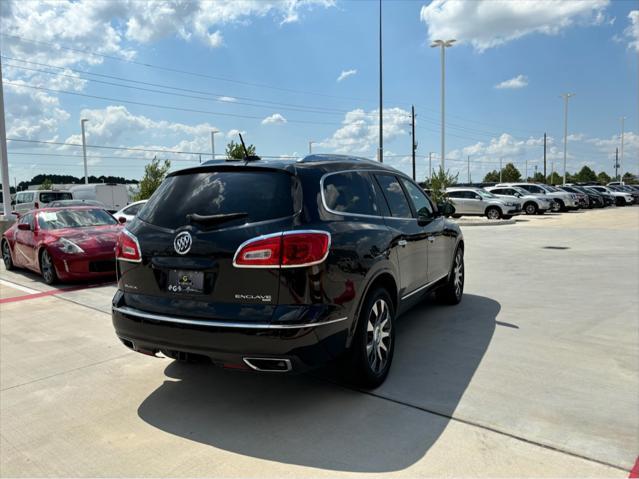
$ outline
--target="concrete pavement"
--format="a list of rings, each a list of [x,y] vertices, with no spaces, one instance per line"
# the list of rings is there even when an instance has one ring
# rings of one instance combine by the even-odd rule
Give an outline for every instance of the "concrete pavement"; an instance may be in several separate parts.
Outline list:
[[[461,305],[452,308],[425,303],[398,320],[395,361],[386,384],[369,394],[336,384],[326,372],[304,376],[257,375],[219,370],[206,365],[186,365],[129,352],[114,336],[108,314],[113,285],[0,304],[0,476],[180,476],[279,477],[390,474],[401,476],[464,476],[627,477],[639,451],[639,208],[620,208],[544,217],[524,217],[513,226],[468,228],[466,234],[466,294]],[[33,274],[1,271],[0,298],[30,294],[19,288],[49,291]]]

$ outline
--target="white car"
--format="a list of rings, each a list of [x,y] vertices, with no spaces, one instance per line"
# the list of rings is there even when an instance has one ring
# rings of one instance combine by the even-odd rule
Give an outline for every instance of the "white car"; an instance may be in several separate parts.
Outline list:
[[[505,187],[516,186],[522,188],[530,193],[544,195],[554,200],[557,205],[557,211],[564,211],[572,210],[580,208],[578,202],[576,195],[566,192],[555,191],[546,185],[533,183],[526,183],[523,182],[519,183],[502,183],[495,185],[498,187]]]
[[[128,205],[113,214],[115,218],[121,221],[120,218],[124,219],[128,222],[134,219],[135,217],[148,200],[142,200],[135,202]]]
[[[49,202],[63,200],[71,200],[75,198],[72,193],[68,191],[54,190],[28,190],[26,191],[21,191],[16,193],[13,209],[18,213],[23,214],[33,209],[37,209],[42,207],[46,207]]]
[[[621,206],[630,205],[634,203],[634,198],[632,194],[624,192],[616,191],[606,186],[592,185],[588,187],[600,192],[607,193],[614,196],[616,206]]]
[[[469,187],[451,187],[446,189],[446,196],[452,203],[456,210],[452,217],[469,216],[485,216],[489,219],[510,219],[513,215],[517,215],[521,214],[521,201],[517,198],[508,198],[510,199],[499,198],[491,193],[479,188]]]
[[[533,194],[523,189],[516,186],[512,186],[510,187],[485,187],[484,189],[501,198],[519,198],[522,202],[522,209],[527,215],[544,214],[545,212],[553,209],[554,201],[550,198],[543,195]]]

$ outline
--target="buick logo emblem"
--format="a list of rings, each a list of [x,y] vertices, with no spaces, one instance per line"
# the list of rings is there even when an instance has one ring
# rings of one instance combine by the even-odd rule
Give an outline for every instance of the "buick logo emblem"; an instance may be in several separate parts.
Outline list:
[[[181,255],[188,253],[191,248],[192,244],[192,237],[188,231],[184,231],[175,236],[174,242],[174,248],[177,253]]]

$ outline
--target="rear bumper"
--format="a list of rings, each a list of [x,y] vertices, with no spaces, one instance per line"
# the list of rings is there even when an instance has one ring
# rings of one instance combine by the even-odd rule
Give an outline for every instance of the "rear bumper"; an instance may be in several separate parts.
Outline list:
[[[214,364],[235,369],[250,369],[244,359],[249,358],[277,359],[291,364],[290,370],[299,372],[317,367],[339,355],[345,348],[349,323],[348,319],[329,319],[312,324],[294,325],[286,325],[255,323],[242,324],[175,317],[149,313],[114,303],[112,311],[112,319],[116,334],[126,347],[147,354],[161,352],[170,357],[180,357],[185,354],[208,357]]]

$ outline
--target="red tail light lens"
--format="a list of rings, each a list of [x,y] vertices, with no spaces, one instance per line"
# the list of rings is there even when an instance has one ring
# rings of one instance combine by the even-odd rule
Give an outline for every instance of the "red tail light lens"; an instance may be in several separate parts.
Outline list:
[[[126,229],[122,229],[118,235],[115,252],[117,259],[132,262],[141,262],[141,250],[136,237]]]
[[[330,234],[323,231],[291,231],[260,237],[247,241],[239,247],[235,255],[233,264],[237,267],[245,267],[284,268],[308,266],[323,262],[327,257],[330,247]]]

